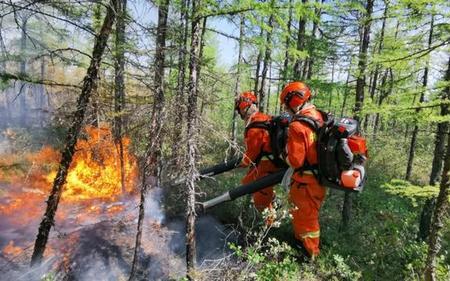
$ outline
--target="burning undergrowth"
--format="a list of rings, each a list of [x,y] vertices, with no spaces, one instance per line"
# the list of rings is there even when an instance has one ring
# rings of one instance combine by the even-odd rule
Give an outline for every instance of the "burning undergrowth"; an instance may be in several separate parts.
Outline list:
[[[58,210],[54,227],[45,254],[45,261],[40,267],[29,269],[29,263],[39,223],[46,207],[45,202],[49,193],[59,162],[59,153],[51,147],[44,147],[36,153],[7,154],[5,149],[0,157],[0,280],[39,280],[46,275],[56,280],[126,280],[130,270],[136,231],[138,195],[137,191],[138,179],[138,170],[136,158],[129,152],[130,139],[122,138],[125,166],[121,167],[117,147],[108,128],[85,127],[85,137],[77,142],[76,150]],[[160,203],[163,193],[161,187],[149,191],[146,203],[146,219],[143,233],[141,266],[151,280],[177,278],[184,275],[184,223],[183,219],[166,221]],[[227,229],[211,217],[204,217],[199,220],[197,227],[199,234],[198,257],[199,261],[223,257]],[[122,180],[121,169],[125,172]]]

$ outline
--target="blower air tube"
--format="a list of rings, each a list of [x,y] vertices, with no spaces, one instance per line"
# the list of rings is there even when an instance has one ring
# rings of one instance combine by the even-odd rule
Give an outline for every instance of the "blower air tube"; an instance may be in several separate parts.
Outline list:
[[[282,170],[264,177],[246,185],[242,185],[223,194],[205,202],[201,203],[203,210],[210,208],[224,202],[230,201],[248,194],[254,193],[267,187],[281,182],[286,171],[287,170],[283,169]]]
[[[199,175],[199,179],[203,179],[217,175],[231,170],[239,166],[240,163],[243,157],[242,155],[234,158],[230,159],[225,162],[216,165],[211,167],[209,167],[199,171],[200,177]],[[182,184],[187,180],[184,178],[180,178],[176,180],[168,183],[164,183],[163,185],[178,185]]]
[[[242,159],[242,155],[237,157],[233,158],[223,163],[207,168],[204,169],[200,171],[200,178],[204,178],[213,176],[226,172],[235,168],[239,165]]]
[[[259,179],[251,183],[244,185],[242,185],[236,188],[229,191],[230,196],[231,200],[233,200],[242,196],[256,192],[261,190],[269,186],[277,184],[281,182],[286,171],[285,169],[279,171]]]

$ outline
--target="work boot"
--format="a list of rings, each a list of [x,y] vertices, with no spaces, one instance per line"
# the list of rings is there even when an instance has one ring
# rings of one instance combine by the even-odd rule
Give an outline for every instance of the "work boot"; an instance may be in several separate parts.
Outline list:
[[[314,262],[315,258],[315,256],[311,256],[304,246],[302,242],[296,239],[295,247],[293,247],[297,250],[297,254],[296,256],[299,262],[302,263],[309,263]]]

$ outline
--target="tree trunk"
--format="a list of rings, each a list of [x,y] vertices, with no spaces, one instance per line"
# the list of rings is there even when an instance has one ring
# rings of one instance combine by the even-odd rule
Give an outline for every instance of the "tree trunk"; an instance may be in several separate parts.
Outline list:
[[[190,136],[187,141],[187,161],[186,165],[187,169],[186,182],[187,186],[186,223],[186,254],[187,276],[188,280],[194,280],[195,270],[196,251],[195,234],[195,220],[196,216],[195,209],[195,183],[198,177],[198,172],[196,168],[197,132],[197,109],[198,87],[197,83],[198,79],[197,66],[199,62],[199,56],[201,45],[200,38],[201,34],[199,10],[201,6],[201,0],[193,0],[192,9],[192,21],[191,44],[189,68],[188,99],[187,122],[188,122],[187,133]]]
[[[114,138],[116,146],[118,150],[121,174],[121,184],[122,192],[125,192],[125,169],[123,145],[122,140],[123,118],[123,111],[125,107],[125,86],[124,82],[125,60],[124,52],[125,54],[125,21],[127,0],[118,0],[118,6],[116,26],[115,47],[115,59],[114,63],[115,75],[115,85],[114,89],[115,93],[114,98]]]
[[[332,88],[329,93],[328,110],[330,112],[332,111],[331,107],[332,103],[332,99],[333,91],[334,86],[332,84]],[[331,72],[332,70],[331,77],[331,84],[335,83],[334,82],[335,66],[336,62],[333,58],[332,63],[332,67]]]
[[[261,84],[259,92],[259,111],[261,112],[265,112],[265,106],[266,102],[265,93],[265,86],[267,75],[268,70],[271,62],[271,53],[272,45],[271,40],[273,24],[274,16],[272,11],[268,21],[268,25],[269,29],[266,34],[265,55],[264,54],[263,67],[261,77]],[[271,9],[272,9],[274,2],[273,0],[271,3]]]
[[[11,118],[11,106],[9,98],[9,87],[7,87],[4,91],[5,98],[4,103],[5,101],[5,119],[3,123],[5,127],[3,128],[6,128],[10,126]],[[1,54],[1,70],[5,73],[7,73],[6,60],[7,62],[7,51],[4,44],[0,44]],[[4,42],[4,39],[2,35],[3,32],[0,32],[0,42]],[[2,29],[3,21],[0,20],[0,29]]]
[[[422,241],[427,241],[428,238],[430,234],[432,218],[433,218],[433,213],[435,206],[436,202],[435,198],[430,198],[425,201],[425,202],[421,212],[420,218],[419,227],[418,239]]]
[[[384,75],[383,75],[382,85],[384,85],[383,83],[386,83],[387,79],[387,75],[389,74],[389,89],[386,93],[384,86],[382,86],[383,90],[380,94],[380,96],[378,102],[378,107],[380,108],[385,98],[390,95],[393,91],[394,83],[394,77],[392,68],[389,68],[389,69],[385,71]],[[375,142],[378,130],[378,129],[382,123],[380,113],[378,112],[375,119],[373,131],[373,138]],[[395,33],[394,36],[394,40],[397,40],[400,25],[400,21],[398,21],[396,27]],[[395,124],[395,119],[394,122]]]
[[[298,32],[297,41],[297,50],[301,52],[302,51],[304,51],[305,39],[305,37],[306,19],[304,15],[302,15],[299,20]],[[297,58],[297,59],[294,66],[294,79],[297,80],[302,80],[302,62],[303,60],[301,58]],[[304,7],[306,6],[307,0],[302,0],[303,6]]]
[[[54,223],[54,218],[62,192],[62,189],[65,182],[75,149],[75,145],[81,128],[91,93],[97,77],[103,53],[115,19],[115,10],[117,10],[117,0],[111,0],[101,30],[96,38],[93,50],[91,62],[83,82],[82,90],[77,102],[77,106],[73,120],[72,125],[69,129],[64,147],[61,154],[61,159],[57,174],[54,181],[52,190],[47,201],[47,208],[40,225],[38,234],[35,242],[34,249],[31,261],[32,265],[40,263],[43,256],[51,227]]]
[[[259,80],[260,74],[259,76],[261,62],[262,56],[262,50],[261,46],[258,46],[259,48],[256,65],[256,70],[254,88],[254,93],[257,94],[258,94],[259,84]],[[263,30],[262,26],[260,32],[259,37],[261,38],[263,35]]]
[[[367,0],[365,18],[363,22],[363,34],[361,38],[362,42],[361,41],[358,60],[358,75],[356,83],[356,96],[354,112],[354,117],[360,122],[360,113],[364,100],[364,90],[366,77],[365,73],[367,65],[367,51],[369,46],[370,40],[371,19],[374,1],[375,0]]]
[[[244,29],[245,19],[244,14],[240,14],[240,25],[238,54],[237,71],[236,75],[235,92],[234,90],[235,94],[234,96],[236,100],[240,96],[240,92],[241,66],[243,54],[243,43]],[[236,140],[237,132],[237,119],[238,113],[233,107],[232,128],[231,134],[231,138],[233,145],[233,146],[237,146]]]
[[[380,41],[378,47],[377,54],[380,55],[383,49],[384,41],[384,35],[385,31],[386,21],[388,14],[388,3],[389,2],[385,1],[385,6],[382,24],[380,32]],[[380,68],[380,64],[376,64],[374,72],[371,79],[370,88],[370,94],[371,102],[373,102],[375,96],[378,80]],[[368,123],[370,117],[371,116],[367,114],[364,123],[364,131],[367,131]]]
[[[347,76],[345,85],[343,101],[341,109],[341,117],[344,117],[345,109],[348,95],[349,91],[349,84],[351,72],[351,66],[352,68],[351,61],[350,63]]]
[[[19,114],[19,125],[24,127],[27,123],[28,115],[28,111],[26,99],[27,93],[26,86],[27,88],[26,82],[20,81],[18,84],[18,89],[17,94],[19,94],[19,108],[18,112]],[[20,62],[20,75],[26,75],[26,70],[27,62],[26,57],[27,57],[26,53],[27,45],[27,25],[29,17],[24,14],[21,28],[20,51],[21,55]]]
[[[166,118],[165,109],[164,82],[165,42],[166,44],[167,23],[169,4],[169,0],[165,0],[160,3],[158,11],[158,20],[156,40],[154,88],[155,92],[149,131],[150,140],[145,155],[145,163],[143,169],[143,175],[141,187],[141,191],[137,229],[134,254],[129,280],[140,279],[137,273],[137,269],[139,261],[141,246],[142,230],[145,213],[145,199],[148,189],[158,186],[159,172],[159,163],[161,156],[161,149],[163,141],[163,137],[162,133],[163,123]]]
[[[269,74],[267,90],[267,99],[265,111],[266,113],[270,113],[270,102],[271,92],[271,88],[272,82],[271,84],[272,74],[272,64],[270,60],[269,70]]]
[[[320,21],[321,13],[321,8],[317,8],[316,6],[315,11],[316,18],[313,23],[312,34],[311,34],[313,42],[316,38],[316,35]],[[309,58],[308,59],[308,67],[306,73],[306,79],[309,80],[312,78],[314,61],[314,57],[315,57],[313,53],[311,53]],[[321,3],[322,5],[324,1],[324,0],[320,0]],[[317,3],[320,1],[318,0],[316,0],[316,4]],[[314,44],[311,45],[314,46]]]
[[[437,182],[438,178],[438,174],[441,172],[444,153],[445,153],[445,143],[446,137],[448,133],[448,122],[442,122],[438,124],[438,132],[436,133],[434,154],[429,184],[433,185]],[[431,222],[436,202],[434,198],[426,201],[422,210],[420,222],[419,227],[419,237],[422,241],[426,241],[430,233],[431,226]],[[450,86],[446,86],[441,96],[442,102],[447,102],[450,98]],[[443,103],[441,106],[441,116],[445,116],[449,114],[448,105]],[[446,73],[444,79],[446,82],[450,82],[450,56],[449,60]]]
[[[413,165],[415,153],[415,150],[419,128],[418,127],[417,122],[416,122],[411,139],[411,142],[409,151],[409,155],[407,163],[407,168],[405,178],[405,180],[410,180],[412,172]],[[425,91],[421,93],[419,102],[421,103],[424,102],[425,93],[427,86],[428,82],[429,62],[427,62],[427,64],[425,68],[424,67],[423,81],[422,85]],[[433,32],[434,22],[434,17],[432,16],[430,25],[430,29],[428,41],[428,48],[431,48]],[[416,110],[416,114],[420,113],[420,109],[419,106]]]
[[[382,90],[379,95],[377,104],[378,108],[380,108],[385,98],[392,93],[394,83],[393,72],[391,68],[387,70],[386,70],[382,78],[381,86]],[[375,140],[377,136],[378,129],[381,121],[381,117],[379,112],[377,112],[375,118],[373,130],[373,139]],[[385,88],[387,80],[388,72],[390,77],[389,86],[389,91],[386,91]]]
[[[38,96],[37,101],[38,107],[38,111],[37,115],[38,121],[39,126],[42,128],[44,127],[46,114],[44,114],[45,110],[46,98],[46,90],[45,85],[39,85]],[[42,81],[45,79],[45,68],[46,62],[45,57],[41,57],[40,73],[40,77]]]
[[[449,205],[449,191],[450,183],[449,179],[450,165],[450,137],[448,132],[447,134],[448,140],[443,171],[440,186],[440,191],[436,201],[436,206],[434,211],[433,220],[431,227],[431,231],[429,239],[429,246],[427,259],[426,263],[425,274],[425,281],[433,281],[437,280],[436,275],[436,257],[441,247],[441,230],[444,226],[445,217],[447,213]]]
[[[200,85],[201,67],[203,63],[202,59],[203,57],[204,43],[204,39],[206,31],[206,26],[207,18],[205,15],[201,24],[200,42],[200,46],[198,58],[197,69],[197,79],[196,83],[197,87],[197,97],[200,96]],[[204,98],[201,99],[200,113],[199,111],[198,117],[200,118],[202,117],[204,112],[205,112],[205,108],[207,104],[207,100],[205,96]],[[198,132],[200,133],[200,127],[197,127]]]
[[[201,67],[203,62],[202,61],[204,46],[204,39],[206,31],[206,29],[207,17],[203,17],[203,20],[201,24],[201,25],[200,46],[198,58],[197,71],[197,82],[196,80],[197,88],[197,92],[199,92],[200,86],[200,79]]]
[[[431,185],[435,185],[438,180],[439,180],[438,176],[442,169],[442,165],[443,157],[445,149],[445,141],[446,135],[449,129],[448,123],[439,123],[435,139],[435,146],[433,159],[432,166],[429,183]],[[441,110],[441,115],[444,116],[444,110]],[[449,114],[448,110],[445,110],[446,111],[445,115]]]
[[[417,141],[417,137],[419,129],[417,125],[415,125],[413,130],[411,140],[408,157],[406,174],[405,176],[405,180],[410,180],[412,172],[412,168],[415,154],[415,148]],[[421,94],[420,100],[423,100],[423,94]]]
[[[278,105],[280,90],[281,92],[281,85],[279,82],[277,85],[277,92],[275,102],[274,113],[275,115],[279,115],[281,112],[281,107],[280,109]]]
[[[367,0],[365,18],[363,22],[363,34],[361,38],[362,40],[358,60],[358,75],[356,83],[356,95],[354,113],[354,118],[360,122],[360,112],[363,104],[364,98],[365,77],[365,73],[367,65],[367,51],[369,46],[370,40],[371,19],[374,1],[375,0]],[[343,208],[342,213],[342,225],[344,230],[347,229],[351,216],[352,194],[348,192],[345,193]]]
[[[438,180],[438,176],[441,171],[443,158],[445,147],[445,137],[448,132],[449,128],[447,121],[439,123],[435,139],[435,146],[433,159],[431,172],[430,177],[430,182],[429,180],[430,185],[434,185]],[[450,86],[447,86],[443,92],[441,100],[444,102],[448,102],[450,99]],[[448,104],[441,104],[441,116],[445,116],[449,114],[449,108]],[[447,68],[444,80],[450,83],[450,57]]]
[[[282,80],[284,84],[288,82],[287,81],[289,76],[289,63],[290,57],[289,50],[290,46],[291,30],[292,21],[293,5],[293,0],[289,0],[288,23],[287,21],[287,32],[285,44],[285,56],[283,65]]]
[[[174,166],[178,168],[181,166],[182,162],[180,155],[181,146],[182,142],[181,142],[183,131],[183,122],[186,112],[185,104],[185,100],[184,93],[185,95],[186,59],[187,50],[188,34],[188,25],[189,19],[187,11],[190,6],[190,0],[184,0],[180,2],[182,5],[180,11],[180,23],[181,39],[180,46],[178,54],[178,68],[177,85],[176,98],[179,110],[178,114],[175,114],[174,125],[174,132],[172,150],[172,159],[174,159]]]

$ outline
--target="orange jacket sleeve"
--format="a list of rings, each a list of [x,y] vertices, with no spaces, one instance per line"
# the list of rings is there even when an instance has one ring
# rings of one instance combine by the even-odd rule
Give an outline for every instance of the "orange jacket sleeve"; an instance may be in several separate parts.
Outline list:
[[[297,122],[294,122],[289,125],[286,147],[287,159],[288,165],[296,169],[302,167],[305,161],[306,157],[306,150],[307,146],[306,133],[304,128],[302,128],[301,124]]]
[[[250,165],[251,163],[256,161],[257,158],[260,154],[262,150],[263,144],[263,140],[265,131],[262,129],[256,128],[252,128],[247,131],[245,138],[245,140],[246,150],[243,157],[241,164],[242,167],[246,167]]]

